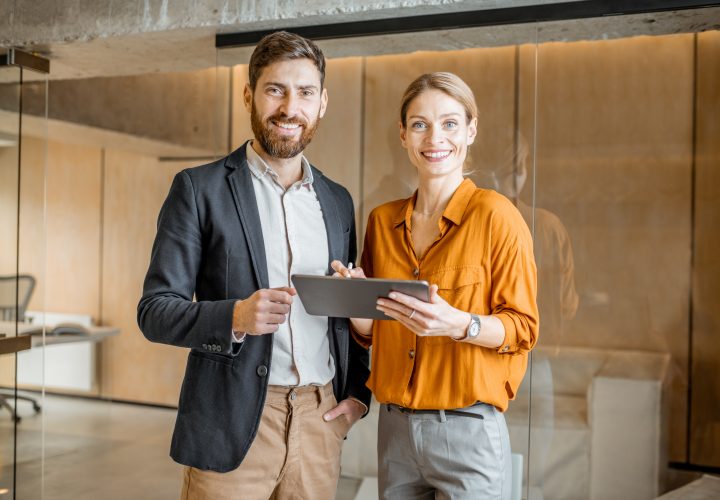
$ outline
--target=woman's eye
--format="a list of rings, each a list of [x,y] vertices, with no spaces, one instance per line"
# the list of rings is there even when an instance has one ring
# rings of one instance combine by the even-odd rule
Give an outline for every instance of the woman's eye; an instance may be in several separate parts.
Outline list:
[[[425,128],[425,124],[422,122],[416,122],[411,125],[413,129],[423,129]]]
[[[453,121],[449,121],[445,123],[446,128],[453,129],[457,127],[457,122]]]

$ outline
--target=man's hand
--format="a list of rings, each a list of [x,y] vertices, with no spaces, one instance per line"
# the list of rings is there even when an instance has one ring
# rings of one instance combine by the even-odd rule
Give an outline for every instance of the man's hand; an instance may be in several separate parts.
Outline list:
[[[236,302],[233,311],[233,319],[232,328],[234,332],[241,332],[251,335],[260,335],[273,333],[277,331],[280,324],[284,323],[289,312],[296,290],[290,287],[278,287],[280,288],[258,290],[245,300]]]
[[[358,401],[351,398],[343,400],[336,406],[323,415],[323,419],[326,421],[331,421],[343,414],[345,415],[348,421],[351,426],[362,417],[365,411],[365,406]]]

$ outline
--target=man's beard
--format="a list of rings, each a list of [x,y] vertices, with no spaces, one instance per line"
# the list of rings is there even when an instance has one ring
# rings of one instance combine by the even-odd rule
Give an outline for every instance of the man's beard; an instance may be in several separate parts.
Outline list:
[[[266,153],[275,158],[289,159],[294,157],[301,153],[308,145],[312,139],[320,121],[319,116],[313,123],[308,123],[298,118],[291,118],[283,113],[276,114],[268,118],[265,123],[262,122],[253,103],[251,111],[251,125],[254,135]],[[272,130],[270,124],[271,121],[293,124],[298,124],[302,129],[299,139],[281,135]]]

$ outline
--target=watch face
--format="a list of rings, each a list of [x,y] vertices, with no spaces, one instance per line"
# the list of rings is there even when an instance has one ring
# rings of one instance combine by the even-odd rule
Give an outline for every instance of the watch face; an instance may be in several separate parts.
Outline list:
[[[479,325],[476,321],[472,321],[468,331],[468,336],[470,337],[474,337],[478,335],[479,331]]]

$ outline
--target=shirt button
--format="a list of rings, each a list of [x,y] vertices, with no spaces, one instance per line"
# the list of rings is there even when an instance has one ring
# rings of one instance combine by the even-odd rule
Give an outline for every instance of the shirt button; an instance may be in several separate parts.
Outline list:
[[[409,357],[412,359],[414,359],[415,355],[415,351],[411,349],[409,352]]]
[[[419,268],[414,268],[412,272],[415,277],[419,276],[420,272]]]
[[[259,367],[258,365],[256,372],[259,375],[257,376],[263,377],[267,375],[268,371],[267,367],[264,365],[260,365]]]

